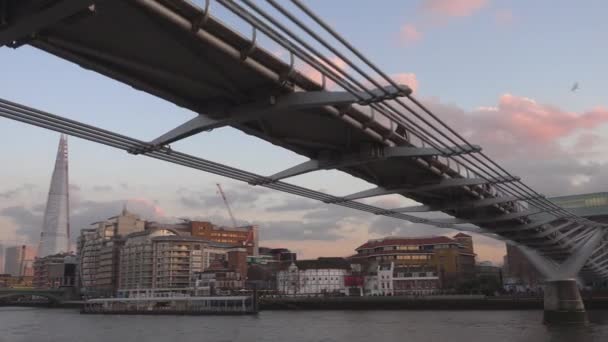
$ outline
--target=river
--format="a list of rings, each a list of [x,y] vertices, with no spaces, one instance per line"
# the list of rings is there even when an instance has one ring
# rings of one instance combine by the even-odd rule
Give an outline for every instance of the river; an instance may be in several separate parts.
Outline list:
[[[571,327],[546,327],[541,323],[542,311],[265,311],[256,316],[159,316],[81,315],[75,309],[55,309],[12,307],[0,307],[0,342],[36,342],[41,341],[76,342],[125,342],[129,341],[162,342],[269,341],[293,342],[306,341],[390,342],[430,341],[453,342],[549,341],[564,342],[608,341],[608,311],[590,312],[591,323],[587,326]]]

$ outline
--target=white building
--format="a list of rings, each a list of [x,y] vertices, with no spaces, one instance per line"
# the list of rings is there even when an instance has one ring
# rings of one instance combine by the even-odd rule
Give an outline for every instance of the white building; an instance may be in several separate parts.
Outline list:
[[[347,294],[344,280],[346,276],[350,274],[350,265],[344,258],[319,258],[316,260],[302,260],[293,262],[287,267],[277,272],[277,288],[280,293],[291,295],[343,294]]]
[[[432,294],[436,292],[440,289],[440,282],[437,272],[431,268],[397,265],[392,262],[390,264],[378,265],[376,272],[371,272],[365,278],[365,295],[382,295],[386,296],[419,294],[424,295]]]

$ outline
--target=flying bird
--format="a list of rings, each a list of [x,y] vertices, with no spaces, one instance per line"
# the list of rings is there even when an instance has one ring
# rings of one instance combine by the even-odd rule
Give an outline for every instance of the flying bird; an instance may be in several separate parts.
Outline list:
[[[577,82],[575,82],[571,88],[571,92],[574,92],[579,89],[579,83]]]

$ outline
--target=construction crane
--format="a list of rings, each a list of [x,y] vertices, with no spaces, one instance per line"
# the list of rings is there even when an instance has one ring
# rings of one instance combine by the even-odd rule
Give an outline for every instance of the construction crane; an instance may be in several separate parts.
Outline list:
[[[22,245],[21,248],[21,257],[19,269],[19,277],[20,281],[22,280],[24,275],[25,275],[25,259],[26,249],[26,245]]]
[[[234,228],[238,227],[237,226],[237,223],[224,192],[220,184],[218,183],[216,183],[218,189],[221,196],[226,207]]]

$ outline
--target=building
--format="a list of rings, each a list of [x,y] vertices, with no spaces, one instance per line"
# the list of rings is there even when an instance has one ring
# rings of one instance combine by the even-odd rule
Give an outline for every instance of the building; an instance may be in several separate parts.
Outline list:
[[[476,268],[476,276],[479,286],[481,290],[489,293],[498,291],[503,288],[503,271],[501,267],[493,265],[492,263],[488,261],[477,263]]]
[[[593,193],[563,196],[548,198],[554,203],[564,208],[577,215],[602,223],[608,223],[608,192],[600,192],[596,193]]]
[[[259,236],[257,226],[253,225],[230,228],[226,227],[217,226],[209,222],[199,221],[190,221],[191,235],[194,237],[198,237],[210,241],[228,244],[238,246],[245,246],[249,255],[258,255],[259,243]]]
[[[351,267],[349,262],[343,258],[331,258],[321,257],[315,260],[301,260],[283,263],[282,269],[277,272],[277,289],[279,293],[287,295],[293,295],[346,294],[345,278],[349,275]]]
[[[68,160],[68,153],[67,136],[62,134],[60,138],[54,169],[52,176],[45,210],[40,238],[40,242],[37,255],[42,257],[70,251],[69,201]]]
[[[241,280],[246,277],[247,269],[246,260],[247,252],[245,248],[226,243],[222,243],[206,240],[200,237],[180,234],[177,230],[165,228],[151,228],[144,231],[133,233],[127,236],[123,246],[120,251],[119,295],[127,297],[138,295],[174,295],[178,294],[189,295],[196,290],[197,274],[201,274],[213,265],[219,265],[237,274]]]
[[[34,272],[33,279],[33,286],[36,288],[49,288],[72,287],[77,286],[77,273],[76,271],[78,262],[76,256],[71,253],[58,253],[60,254],[51,255],[40,258],[36,258],[33,265]]]
[[[289,261],[297,261],[297,255],[293,252],[286,248],[276,248],[260,247],[258,256],[267,256],[278,262]]]
[[[404,264],[398,264],[394,262],[388,263],[377,265],[377,270],[367,277],[364,291],[366,295],[378,295],[391,296],[419,294],[424,295],[432,294],[441,289],[440,280],[436,269],[433,265],[419,266],[415,266]]]
[[[197,296],[212,295],[228,295],[236,293],[245,287],[245,278],[242,277],[240,273],[230,268],[225,268],[212,268],[201,272],[197,272],[194,274],[195,282],[194,294]]]
[[[79,260],[80,287],[83,294],[93,297],[114,295],[118,287],[119,262],[120,250],[126,235],[136,232],[144,231],[145,223],[139,216],[129,212],[125,207],[120,215],[106,219],[108,220],[93,223],[91,228],[81,230],[77,245]]]
[[[475,278],[475,256],[472,238],[468,235],[460,233],[453,238],[445,236],[420,237],[416,238],[410,237],[389,237],[381,239],[370,240],[356,249],[357,253],[350,257],[352,263],[361,263],[362,267],[372,273],[367,279],[373,283],[374,275],[380,269],[388,271],[406,267],[410,270],[404,273],[423,273],[434,272],[438,275],[441,288],[445,289],[454,288],[461,282]],[[366,287],[370,294],[374,289]],[[415,272],[415,268],[419,268],[421,271]],[[390,266],[392,262],[395,266]]]
[[[194,221],[183,218],[183,222],[172,224],[167,224],[154,222],[150,222],[146,227],[147,229],[158,228],[170,229],[179,232],[180,235],[196,237],[205,240],[242,247],[246,247],[249,256],[258,256],[259,245],[258,238],[259,240],[258,227],[254,225],[244,226],[231,228],[227,227],[219,226],[207,221]]]
[[[505,258],[504,283],[506,290],[514,292],[521,292],[538,291],[544,279],[542,275],[528,259],[524,253],[516,246],[510,244],[506,244],[506,249],[507,253]]]
[[[19,246],[6,247],[5,251],[5,273],[16,277],[29,276],[29,277],[33,276],[33,263],[36,256],[36,248],[32,246],[23,245]]]
[[[5,254],[4,247],[1,243],[0,245],[0,274],[5,274]]]
[[[33,276],[13,276],[10,274],[0,274],[0,288],[31,288],[33,285]]]

